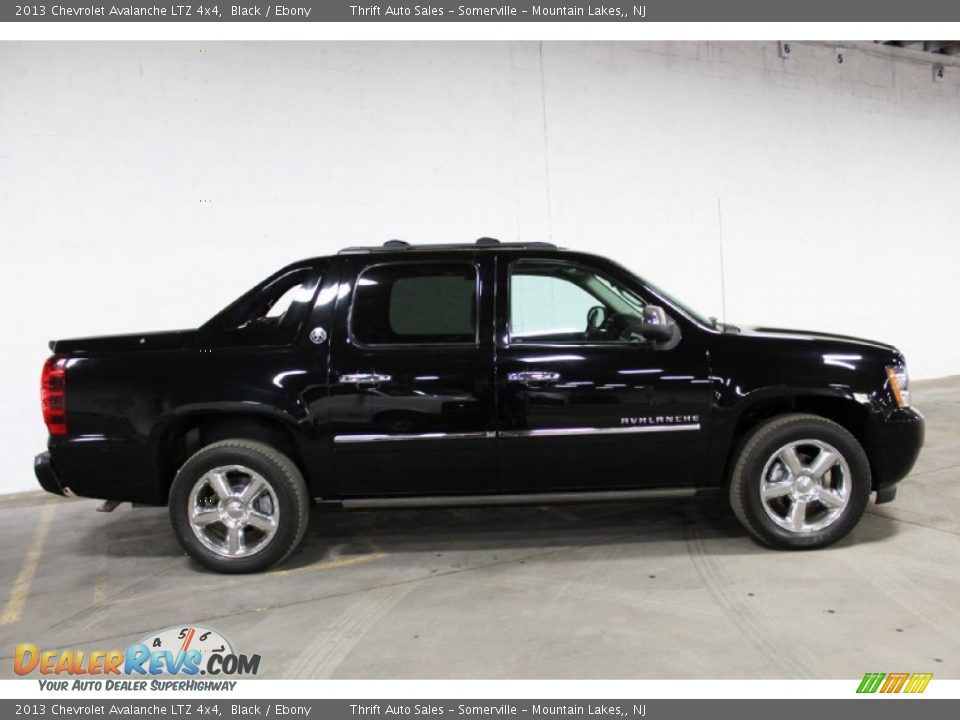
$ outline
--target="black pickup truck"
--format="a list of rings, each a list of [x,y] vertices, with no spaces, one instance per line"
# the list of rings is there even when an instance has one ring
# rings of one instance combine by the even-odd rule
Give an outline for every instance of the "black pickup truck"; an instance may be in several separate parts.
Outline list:
[[[870,498],[888,502],[917,459],[924,435],[923,417],[910,407],[905,358],[891,345],[822,333],[730,326],[705,318],[611,260],[542,243],[514,244],[483,238],[474,244],[414,246],[398,241],[295,263],[270,276],[196,330],[56,341],[42,373],[42,410],[49,433],[48,451],[36,457],[35,472],[42,487],[52,493],[168,506],[174,530],[187,553],[211,569],[228,572],[257,571],[282,561],[297,547],[306,530],[311,502],[345,508],[379,508],[599,501],[690,495],[711,489],[728,492],[733,511],[752,536],[777,548],[817,548],[840,540],[857,524]]]

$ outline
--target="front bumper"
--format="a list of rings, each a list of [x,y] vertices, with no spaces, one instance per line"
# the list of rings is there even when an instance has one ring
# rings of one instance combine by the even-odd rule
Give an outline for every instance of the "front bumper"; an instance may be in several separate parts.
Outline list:
[[[877,492],[877,504],[892,501],[896,494],[896,484],[909,474],[917,459],[924,442],[925,430],[925,422],[923,416],[913,408],[905,407],[871,415],[867,428],[867,449],[871,464],[874,488]]]
[[[35,456],[34,467],[35,474],[40,485],[44,490],[50,493],[60,495],[67,495],[65,488],[61,484],[53,467],[49,452],[45,452]]]

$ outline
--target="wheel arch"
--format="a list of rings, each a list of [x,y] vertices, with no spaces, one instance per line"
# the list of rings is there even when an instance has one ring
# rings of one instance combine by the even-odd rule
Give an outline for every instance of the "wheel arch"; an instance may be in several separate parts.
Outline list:
[[[177,415],[164,424],[153,441],[157,468],[158,498],[165,504],[176,473],[186,460],[200,449],[214,442],[231,438],[240,438],[259,441],[276,448],[288,456],[308,481],[305,441],[302,430],[294,420],[276,411],[252,409],[248,407],[209,407],[195,408]]]
[[[851,433],[869,455],[867,427],[869,410],[851,396],[840,392],[828,393],[785,391],[757,392],[740,410],[732,421],[732,431],[723,462],[722,473],[724,486],[729,484],[732,470],[743,444],[751,431],[764,422],[776,416],[791,413],[805,413],[819,416],[836,423]]]

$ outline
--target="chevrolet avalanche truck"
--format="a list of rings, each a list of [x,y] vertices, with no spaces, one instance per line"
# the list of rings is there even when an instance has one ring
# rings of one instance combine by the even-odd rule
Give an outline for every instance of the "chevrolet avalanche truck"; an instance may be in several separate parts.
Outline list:
[[[712,489],[727,493],[735,516],[758,541],[779,549],[821,548],[846,536],[861,518],[873,492],[878,503],[890,501],[917,458],[924,436],[924,418],[911,407],[904,357],[895,347],[877,342],[813,332],[737,327],[707,319],[611,260],[542,243],[514,244],[483,238],[474,244],[414,246],[398,241],[295,263],[270,276],[196,330],[54,341],[42,374],[42,410],[49,433],[48,449],[34,461],[39,484],[49,492],[104,499],[108,509],[123,501],[168,506],[174,532],[188,555],[222,573],[260,571],[289,557],[305,534],[311,504],[363,509],[628,500],[690,495]]]

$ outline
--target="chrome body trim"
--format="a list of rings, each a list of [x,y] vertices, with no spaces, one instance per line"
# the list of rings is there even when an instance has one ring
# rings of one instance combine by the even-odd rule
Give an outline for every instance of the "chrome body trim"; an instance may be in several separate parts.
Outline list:
[[[552,428],[502,431],[498,433],[493,431],[481,432],[445,433],[444,432],[407,434],[354,434],[336,435],[333,439],[335,444],[429,440],[489,439],[500,437],[507,438],[592,435],[625,434],[678,431],[699,431],[701,427],[699,423],[687,424],[659,425],[601,428],[590,427]]]
[[[697,494],[698,488],[666,488],[616,491],[585,491],[575,492],[484,495],[395,497],[355,498],[343,499],[340,504],[345,509],[410,508],[489,506],[572,503],[612,502],[645,499],[672,498],[688,498]]]
[[[688,431],[700,431],[700,423],[690,424],[654,425],[603,428],[587,427],[557,428],[547,428],[527,430],[518,430],[502,431],[499,436],[510,438],[591,435],[628,434],[659,432]]]
[[[522,371],[518,372],[510,372],[507,377],[508,382],[515,383],[546,383],[559,381],[561,377],[560,373],[549,371]]]
[[[449,440],[472,439],[492,439],[498,435],[494,432],[473,432],[451,433],[438,432],[434,433],[402,434],[359,434],[337,435],[333,438],[335,444],[367,443],[372,442],[387,442],[421,440]]]
[[[392,376],[388,374],[374,373],[355,373],[353,374],[345,374],[340,376],[338,381],[340,384],[373,385],[392,381]]]

